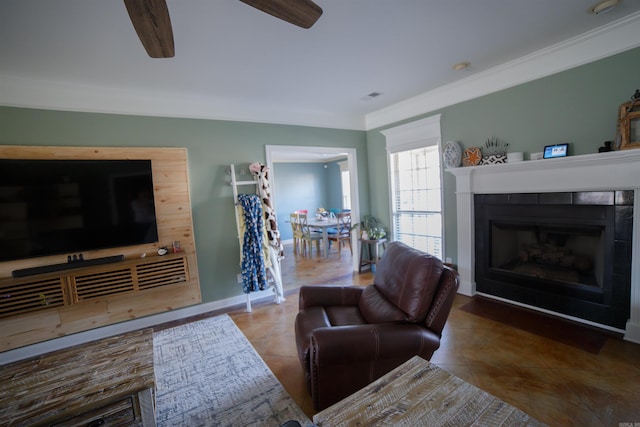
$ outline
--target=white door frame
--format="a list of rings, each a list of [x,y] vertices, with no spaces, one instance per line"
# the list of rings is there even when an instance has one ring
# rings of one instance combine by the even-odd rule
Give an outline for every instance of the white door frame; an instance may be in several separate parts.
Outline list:
[[[286,153],[288,162],[295,161],[296,153],[300,154],[300,161],[306,161],[311,154],[333,156],[346,155],[349,168],[350,178],[351,200],[351,217],[357,221],[360,217],[357,158],[356,148],[325,147],[299,146],[265,145],[267,167],[272,171],[274,160],[278,163],[278,153]],[[357,233],[352,233],[351,240],[354,255],[352,264],[354,272],[359,270],[359,251]],[[271,181],[278,179],[272,174]],[[274,195],[274,211],[276,197]],[[275,187],[272,182],[272,191]]]

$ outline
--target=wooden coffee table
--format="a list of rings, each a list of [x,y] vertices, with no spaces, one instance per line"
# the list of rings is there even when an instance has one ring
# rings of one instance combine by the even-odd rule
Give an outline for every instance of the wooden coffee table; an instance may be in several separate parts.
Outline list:
[[[458,426],[477,425],[526,426],[541,426],[545,425],[520,410],[506,403],[486,392],[460,379],[419,357],[415,356],[407,362],[350,396],[313,416],[313,422],[319,426],[421,425],[430,426],[453,425]]]
[[[23,426],[49,426],[105,425],[156,426],[154,396],[155,378],[153,364],[153,330],[145,329],[99,340],[46,354],[0,367],[0,425]]]

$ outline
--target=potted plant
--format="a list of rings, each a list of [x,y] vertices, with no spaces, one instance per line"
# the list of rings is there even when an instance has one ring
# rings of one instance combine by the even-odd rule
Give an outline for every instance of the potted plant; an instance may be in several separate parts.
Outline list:
[[[355,226],[360,225],[362,234],[361,235],[363,239],[368,240],[378,240],[384,238],[387,234],[386,230],[384,226],[376,217],[372,215],[367,214],[362,217],[361,223],[353,225]]]

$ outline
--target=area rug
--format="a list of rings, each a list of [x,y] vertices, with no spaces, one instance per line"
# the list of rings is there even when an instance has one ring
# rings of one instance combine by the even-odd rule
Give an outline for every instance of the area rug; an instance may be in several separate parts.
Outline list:
[[[574,322],[517,306],[486,298],[475,296],[471,301],[460,307],[460,310],[509,325],[513,327],[569,345],[594,354],[598,354],[609,337],[606,333],[598,331],[594,328],[578,324]]]
[[[312,424],[303,411],[299,408],[232,320],[226,315],[222,315],[154,332],[154,366],[156,378],[156,406],[158,426],[279,426],[290,420],[297,420],[303,426]]]

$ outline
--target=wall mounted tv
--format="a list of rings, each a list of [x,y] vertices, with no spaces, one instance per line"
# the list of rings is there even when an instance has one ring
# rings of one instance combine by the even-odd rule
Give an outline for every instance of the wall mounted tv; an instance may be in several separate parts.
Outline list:
[[[0,262],[59,254],[74,255],[84,251],[158,242],[151,164],[151,160],[46,160],[0,159]]]

